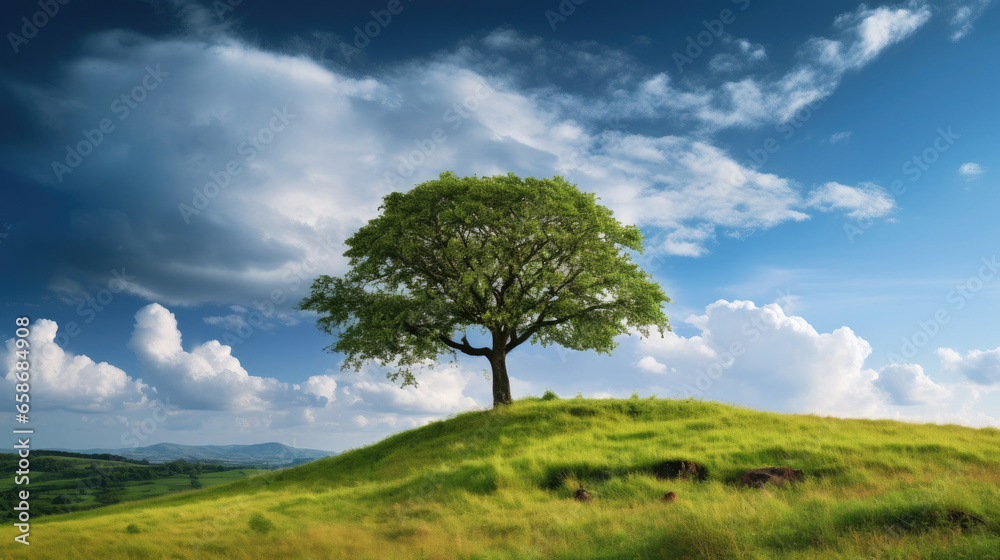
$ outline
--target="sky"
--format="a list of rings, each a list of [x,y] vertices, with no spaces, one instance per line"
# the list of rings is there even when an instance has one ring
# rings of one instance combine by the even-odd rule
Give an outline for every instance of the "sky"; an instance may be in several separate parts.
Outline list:
[[[422,367],[416,387],[396,387],[378,364],[342,371],[343,356],[324,351],[335,340],[316,329],[316,315],[295,309],[317,275],[346,273],[345,240],[377,214],[382,197],[453,171],[460,175],[562,176],[643,231],[645,252],[635,258],[667,292],[672,333],[623,336],[611,356],[524,344],[508,357],[514,398],[554,391],[561,396],[699,398],[772,411],[1000,427],[1000,269],[999,108],[1000,10],[992,0],[915,0],[904,3],[810,2],[737,0],[613,3],[589,0],[489,3],[375,0],[319,6],[299,0],[162,0],[89,2],[6,1],[0,10],[7,45],[0,47],[0,362],[7,395],[15,395],[17,317],[30,318],[30,422],[36,447],[117,448],[168,442],[196,445],[275,442],[339,452],[492,402],[485,359],[463,356]]]

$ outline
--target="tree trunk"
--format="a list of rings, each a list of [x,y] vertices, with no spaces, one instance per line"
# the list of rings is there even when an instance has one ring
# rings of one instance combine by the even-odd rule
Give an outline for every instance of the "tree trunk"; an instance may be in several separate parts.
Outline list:
[[[490,360],[492,371],[493,393],[493,404],[494,408],[503,405],[510,404],[512,401],[509,378],[507,373],[505,361],[505,357],[502,353],[498,358],[495,354]]]
[[[493,407],[496,408],[501,405],[512,404],[511,392],[509,379],[506,367],[506,355],[505,348],[508,336],[503,333],[493,333],[493,352],[489,359],[492,370],[493,400]]]

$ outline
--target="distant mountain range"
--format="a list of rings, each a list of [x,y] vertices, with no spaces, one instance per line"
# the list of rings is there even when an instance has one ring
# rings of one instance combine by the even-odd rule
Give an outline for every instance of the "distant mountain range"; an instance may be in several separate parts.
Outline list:
[[[210,462],[237,465],[265,465],[271,467],[277,467],[297,465],[309,462],[313,460],[338,454],[328,451],[296,448],[275,442],[247,445],[212,445],[198,446],[164,443],[141,447],[117,449],[106,448],[88,449],[57,449],[61,451],[90,454],[111,454],[137,460],[146,459],[153,464],[177,460],[185,460],[191,462]]]

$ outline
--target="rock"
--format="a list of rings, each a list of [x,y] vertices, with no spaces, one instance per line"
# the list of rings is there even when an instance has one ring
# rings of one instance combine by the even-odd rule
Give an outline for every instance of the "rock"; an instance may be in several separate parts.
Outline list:
[[[741,485],[759,488],[766,484],[779,485],[786,483],[801,481],[804,477],[803,471],[793,469],[786,467],[765,467],[746,471],[741,478]]]
[[[661,499],[662,501],[670,503],[676,501],[677,497],[677,496],[674,492],[670,491],[670,492],[665,493]]]
[[[676,479],[678,478],[691,479],[702,481],[706,480],[708,476],[708,471],[704,466],[694,461],[678,460],[669,460],[654,466],[654,473],[658,479]]]
[[[579,501],[583,502],[587,502],[591,501],[592,497],[591,493],[589,493],[582,485],[574,492],[574,498]]]

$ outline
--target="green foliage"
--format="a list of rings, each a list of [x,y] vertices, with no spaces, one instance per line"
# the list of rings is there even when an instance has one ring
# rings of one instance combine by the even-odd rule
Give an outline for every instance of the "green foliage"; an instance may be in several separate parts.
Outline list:
[[[557,394],[554,391],[547,389],[541,398],[542,401],[558,400],[559,398]]]
[[[126,529],[125,529],[127,533],[132,534],[137,534],[141,532],[139,526],[133,523],[132,523],[128,525],[127,524]]]
[[[346,241],[351,269],[343,278],[319,276],[299,308],[319,312],[318,326],[338,339],[327,349],[345,355],[344,367],[360,369],[367,360],[399,366],[389,377],[405,385],[416,383],[410,366],[456,352],[488,357],[497,374],[496,361],[524,342],[609,353],[616,345],[614,338],[634,328],[647,337],[651,326],[662,332],[671,328],[661,306],[669,300],[657,283],[633,261],[629,251],[642,252],[642,235],[638,228],[621,224],[596,198],[557,176],[550,179],[519,178],[514,175],[461,178],[449,171],[404,193],[395,192],[384,197],[380,214]],[[464,338],[469,328],[492,335],[492,347],[475,348]]]

